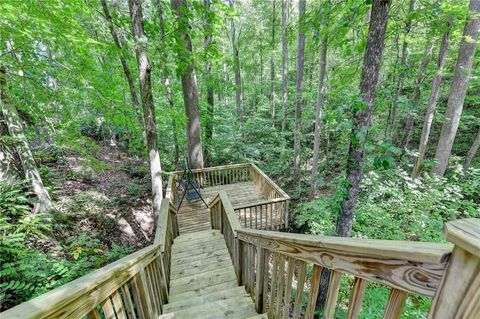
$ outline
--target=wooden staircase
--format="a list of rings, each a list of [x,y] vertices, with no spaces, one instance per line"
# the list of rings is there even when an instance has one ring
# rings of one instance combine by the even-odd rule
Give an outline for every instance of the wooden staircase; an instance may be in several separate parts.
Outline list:
[[[191,205],[182,206],[177,212],[176,188],[182,172],[175,172],[170,175],[165,199],[162,200],[153,244],[93,272],[1,313],[0,319],[58,319],[62,318],[105,319],[216,318],[313,319],[316,312],[316,303],[323,271],[329,270],[329,283],[322,319],[334,319],[340,302],[347,319],[358,319],[371,304],[363,305],[368,290],[379,286],[389,288],[389,296],[382,308],[384,319],[399,319],[410,293],[433,299],[427,319],[480,319],[480,219],[473,218],[448,222],[445,226],[445,237],[451,244],[329,237],[289,233],[274,231],[288,226],[289,196],[253,164],[238,164],[194,170],[195,178],[200,181],[209,205],[200,209]],[[341,282],[350,286],[350,291],[339,300]],[[376,284],[369,288],[369,281]]]
[[[246,291],[244,286],[238,286],[235,271],[222,234],[217,230],[208,230],[181,235],[176,238],[172,247],[171,275],[170,284],[169,303],[164,306],[162,318],[246,318],[266,318],[266,315],[258,315],[251,297]]]

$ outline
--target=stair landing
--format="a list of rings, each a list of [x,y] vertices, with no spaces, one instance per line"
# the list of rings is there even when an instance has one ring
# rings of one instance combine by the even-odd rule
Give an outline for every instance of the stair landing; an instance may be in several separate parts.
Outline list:
[[[182,234],[176,238],[172,247],[171,274],[169,297],[169,304],[164,306],[162,318],[176,318],[180,319],[201,318],[233,318],[237,319],[244,318],[267,318],[266,315],[257,315],[252,299],[246,292],[244,286],[238,286],[234,269],[222,234],[217,230],[207,230],[193,233]]]
[[[239,206],[249,204],[254,204],[266,200],[266,198],[257,186],[252,181],[232,184],[222,185],[201,189],[202,196],[207,204],[222,190],[226,192],[233,206]],[[201,200],[189,203],[185,198],[177,214],[180,235],[183,234],[208,230],[211,228],[210,213],[209,209]]]

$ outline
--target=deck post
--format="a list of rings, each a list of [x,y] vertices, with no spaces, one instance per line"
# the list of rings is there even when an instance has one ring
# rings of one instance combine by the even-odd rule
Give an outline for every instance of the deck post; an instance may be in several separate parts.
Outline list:
[[[455,245],[451,255],[449,263],[433,301],[429,315],[429,319],[451,319],[455,318],[470,319],[477,319],[480,312],[480,219],[472,219],[466,219],[453,221],[446,224],[444,230],[445,237]]]

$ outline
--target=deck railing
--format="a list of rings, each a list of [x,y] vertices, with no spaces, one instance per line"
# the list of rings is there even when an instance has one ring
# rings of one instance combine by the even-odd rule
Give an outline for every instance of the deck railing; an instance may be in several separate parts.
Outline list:
[[[372,240],[317,236],[274,232],[242,228],[238,221],[233,220],[234,213],[228,198],[225,194],[221,194],[213,201],[212,220],[212,228],[222,230],[234,264],[239,283],[243,284],[252,297],[259,313],[267,312],[270,319],[279,318],[313,318],[319,291],[321,274],[326,269],[330,269],[330,278],[325,306],[323,310],[323,318],[334,318],[342,276],[349,276],[352,280],[347,316],[348,319],[359,318],[367,283],[374,282],[388,287],[390,292],[383,314],[383,319],[392,319],[399,318],[408,295],[412,293],[434,298],[429,314],[430,319],[464,318],[479,319],[480,310],[480,219],[469,219],[450,222],[445,225],[445,237],[456,245],[402,241]],[[307,303],[302,302],[306,297]]]
[[[156,233],[153,244],[89,274],[1,313],[0,318],[7,319],[78,318],[98,319],[103,318],[158,318],[162,311],[163,305],[168,302],[168,296],[170,277],[170,259],[173,240],[178,234],[178,229],[176,221],[176,210],[167,199],[162,201],[160,215],[157,219]]]
[[[234,207],[234,211],[241,220],[245,227],[271,230],[284,228],[288,227],[288,212],[290,197],[263,172],[254,163],[247,163],[196,169],[192,170],[194,176],[200,183],[201,187],[211,187],[246,182],[253,182],[258,188],[266,199],[264,201],[251,204]],[[176,196],[177,184],[182,177],[183,171],[170,172],[166,197],[171,199],[172,203],[176,203]]]

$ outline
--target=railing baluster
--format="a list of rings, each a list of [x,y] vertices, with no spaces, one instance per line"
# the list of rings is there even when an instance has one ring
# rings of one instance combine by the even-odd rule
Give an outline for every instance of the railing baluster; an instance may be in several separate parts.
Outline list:
[[[360,314],[364,295],[367,285],[367,281],[361,278],[356,277],[351,291],[349,305],[348,303],[348,308],[347,319],[358,319]]]
[[[315,265],[313,267],[313,272],[312,277],[310,283],[310,291],[305,315],[305,319],[313,319],[314,311],[315,313],[316,302],[319,290],[320,281],[323,268],[321,266]]]
[[[257,250],[256,270],[255,301],[255,308],[258,313],[262,313],[264,306],[264,302],[265,302],[263,293],[264,289],[263,284],[264,286],[265,266],[265,249],[259,247]]]
[[[257,210],[257,206],[255,206],[255,228],[258,229],[258,217]],[[249,209],[252,210],[252,208]]]
[[[280,318],[282,306],[283,294],[284,287],[285,281],[285,265],[286,259],[285,255],[281,254],[280,257],[279,267],[278,270],[277,275],[279,278],[278,285],[276,293],[276,303],[275,314],[275,318]]]
[[[99,312],[97,308],[92,309],[87,315],[87,318],[90,319],[101,319],[100,313]]]
[[[131,297],[130,290],[128,286],[128,284],[124,284],[121,289],[122,291],[124,301],[127,314],[129,319],[136,319],[136,313],[135,315],[134,305]]]
[[[334,317],[337,302],[338,296],[341,280],[341,273],[336,271],[331,271],[329,285],[327,293],[327,297],[325,305],[324,316],[325,319],[333,319]]]
[[[408,297],[408,293],[398,289],[392,288],[390,292],[390,293],[385,310],[383,315],[383,319],[396,319],[400,318],[401,313],[407,297]]]
[[[105,316],[105,319],[116,319],[115,314],[115,312],[109,296],[108,298],[101,303],[101,306]]]
[[[270,295],[268,311],[268,317],[273,318],[274,312],[274,305],[275,295],[278,278],[277,273],[278,273],[278,269],[280,258],[280,254],[278,253],[273,253],[274,258],[273,263],[271,281],[270,291]]]
[[[291,292],[293,278],[293,274],[295,267],[295,261],[296,260],[291,257],[288,258],[287,276],[285,289],[284,300],[283,318],[288,319],[290,314]]]
[[[301,311],[302,307],[302,301],[303,289],[305,281],[306,275],[307,263],[303,261],[299,261],[300,263],[299,267],[297,285],[297,289],[294,307],[294,318],[300,318]]]
[[[114,292],[111,297],[112,298],[112,302],[114,307],[117,318],[118,319],[127,319],[127,314],[126,316],[125,308],[120,295],[119,291],[118,290]]]

